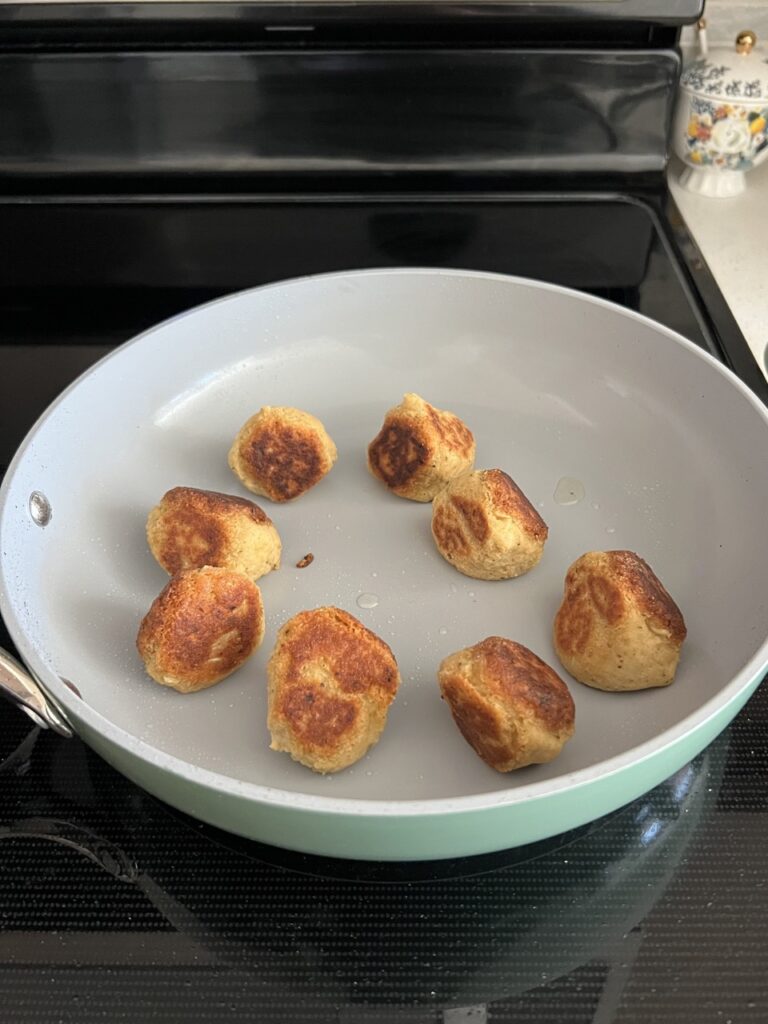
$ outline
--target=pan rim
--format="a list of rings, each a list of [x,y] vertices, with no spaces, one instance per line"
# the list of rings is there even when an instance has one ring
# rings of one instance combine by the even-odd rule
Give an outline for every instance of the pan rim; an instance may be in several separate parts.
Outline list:
[[[111,722],[108,718],[75,697],[39,656],[36,647],[28,639],[16,613],[0,551],[0,611],[23,660],[62,709],[126,753],[165,772],[212,791],[242,798],[252,803],[325,814],[361,817],[432,817],[520,805],[576,791],[634,767],[683,741],[729,707],[768,667],[768,634],[751,658],[719,692],[676,724],[653,738],[595,764],[551,779],[466,796],[408,800],[367,799],[310,794],[249,782],[207,769],[161,750]],[[13,456],[0,487],[0,529],[14,478],[32,441],[54,410],[101,366],[152,335],[200,311],[252,293],[303,286],[307,282],[369,277],[425,276],[470,278],[503,282],[530,289],[566,295],[652,328],[720,374],[752,407],[768,429],[768,409],[735,373],[692,341],[647,316],[576,289],[520,276],[455,268],[405,267],[381,267],[306,275],[239,290],[181,312],[153,326],[118,346],[82,373],[55,398],[32,425]]]

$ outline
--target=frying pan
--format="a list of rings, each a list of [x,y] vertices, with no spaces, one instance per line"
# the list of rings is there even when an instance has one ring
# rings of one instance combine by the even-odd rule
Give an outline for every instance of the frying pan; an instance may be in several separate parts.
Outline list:
[[[463,271],[396,269],[333,274],[280,283],[228,297],[170,320],[121,347],[73,383],[37,422],[16,455],[0,490],[0,608],[27,669],[5,662],[4,676],[35,695],[37,715],[76,733],[138,785],[198,818],[241,835],[307,852],[364,859],[417,861],[510,848],[574,828],[628,802],[672,774],[720,732],[754,691],[768,664],[765,516],[768,500],[768,414],[738,378],[688,341],[643,317],[582,294],[534,281]],[[246,418],[265,404],[303,407],[321,417],[339,450],[338,464],[318,486],[290,505],[266,505],[283,538],[283,566],[260,581],[267,615],[265,644],[241,670],[211,689],[182,697],[147,678],[133,646],[138,622],[167,579],[146,548],[145,514],[167,489],[179,483],[242,494],[226,463],[227,447]],[[670,688],[618,695],[595,691],[567,678],[576,704],[576,734],[556,761],[502,776],[484,765],[462,739],[437,691],[436,666],[450,652],[497,633],[522,642],[558,669],[550,635],[566,569],[583,551],[630,548],[648,560],[684,612],[689,632],[676,680]],[[505,469],[547,520],[551,533],[540,565],[520,579],[489,583],[463,577],[438,555],[430,537],[430,507],[390,496],[366,471],[365,452],[385,413],[408,390],[460,415],[477,436],[477,467]],[[404,679],[381,740],[356,766],[334,776],[318,776],[268,747],[264,669],[279,625],[300,610],[327,604],[345,607],[391,644]],[[310,551],[315,560],[303,570],[294,566]]]

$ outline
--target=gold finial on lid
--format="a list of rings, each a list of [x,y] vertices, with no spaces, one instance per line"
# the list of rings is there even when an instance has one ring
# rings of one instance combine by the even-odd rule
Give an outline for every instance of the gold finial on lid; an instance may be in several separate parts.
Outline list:
[[[749,54],[757,43],[757,37],[754,31],[747,29],[739,33],[736,38],[736,52],[743,55]]]
[[[699,51],[700,56],[703,57],[707,56],[708,52],[707,31],[707,19],[702,16],[697,23]]]

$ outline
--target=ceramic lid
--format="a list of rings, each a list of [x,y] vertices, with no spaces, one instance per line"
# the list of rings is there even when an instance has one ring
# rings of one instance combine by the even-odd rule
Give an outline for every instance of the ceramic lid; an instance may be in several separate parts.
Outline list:
[[[746,31],[738,34],[734,47],[723,46],[711,47],[707,55],[695,60],[684,69],[680,81],[682,88],[699,95],[730,102],[738,101],[749,103],[768,99],[768,51],[757,46],[756,33]]]

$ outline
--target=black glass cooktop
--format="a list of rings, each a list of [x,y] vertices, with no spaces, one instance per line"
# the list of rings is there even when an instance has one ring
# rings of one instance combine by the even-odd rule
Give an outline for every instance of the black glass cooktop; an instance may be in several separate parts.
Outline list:
[[[768,690],[763,685],[731,727],[693,762],[641,800],[582,829],[530,847],[460,861],[391,865],[315,858],[233,838],[171,810],[118,775],[80,742],[42,732],[9,703],[0,705],[0,1021],[251,1021],[609,1024],[765,1022],[768,1012],[768,870]],[[288,276],[368,266],[454,266],[538,277],[606,297],[668,324],[728,363],[765,398],[765,385],[718,292],[669,205],[619,196],[488,196],[283,199],[209,195],[205,197],[2,200],[0,228],[7,243],[0,258],[0,466],[5,467],[33,419],[70,380],[113,346],[160,319],[220,294]]]

